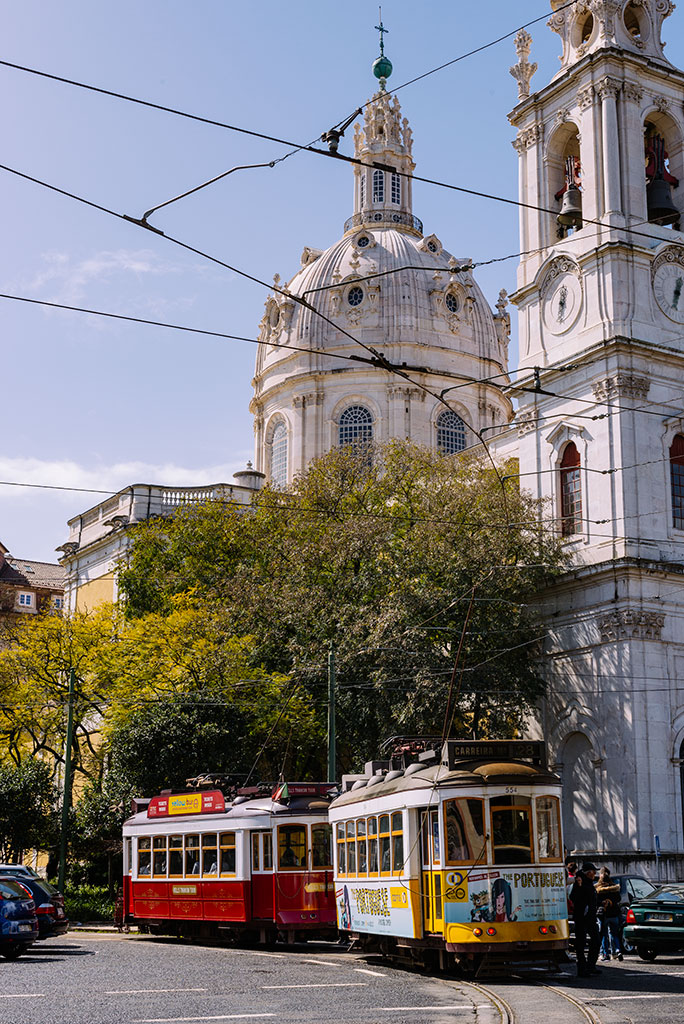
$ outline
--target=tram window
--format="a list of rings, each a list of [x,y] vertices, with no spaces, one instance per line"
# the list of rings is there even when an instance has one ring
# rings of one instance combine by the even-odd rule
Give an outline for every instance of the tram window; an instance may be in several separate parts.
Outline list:
[[[312,868],[330,868],[332,864],[331,838],[332,832],[331,826],[325,823],[312,825]]]
[[[439,872],[433,873],[434,895],[434,918],[437,920],[443,920],[442,890],[442,878]]]
[[[338,874],[342,875],[346,874],[346,853],[345,830],[344,823],[337,823],[337,848]]]
[[[252,833],[251,840],[251,862],[253,871],[258,871],[260,866],[259,849],[259,833]]]
[[[377,826],[377,817],[370,817],[367,822],[368,842],[368,870],[371,875],[377,875],[379,862],[378,853]]]
[[[446,800],[444,807],[444,819],[447,863],[456,865],[477,863],[486,860],[484,817],[483,800],[476,798],[461,798]]]
[[[199,835],[187,835],[185,842],[185,874],[190,875],[199,874],[200,866],[199,839]]]
[[[272,870],[273,866],[272,843],[272,836],[270,832],[268,833],[264,833],[263,838],[263,870]]]
[[[402,812],[392,813],[391,821],[392,835],[392,870],[394,874],[402,873],[404,864],[403,843],[403,827]]]
[[[218,871],[217,844],[217,838],[216,834],[206,834],[202,836],[202,875],[217,875]]]
[[[528,806],[512,805],[506,806],[493,806],[491,810],[492,816],[492,833],[494,864],[527,864],[532,863],[530,818],[530,810]]]
[[[536,798],[536,823],[539,859],[543,860],[559,861],[561,857],[559,801],[557,797],[546,796]]]
[[[432,842],[433,863],[439,864],[441,861],[441,850],[439,830],[439,815],[438,811],[430,811],[430,830]]]
[[[366,829],[366,819],[360,819],[356,822],[357,844],[357,858],[358,862],[357,866],[358,874],[366,876],[368,868]]]
[[[285,825],[278,828],[279,844],[279,865],[281,869],[289,869],[305,867],[307,859],[306,826],[301,825]]]
[[[151,837],[142,837],[138,839],[138,876],[149,876],[151,873]]]
[[[153,875],[156,877],[166,877],[167,871],[167,840],[165,836],[153,837]]]
[[[230,875],[236,874],[236,863],[235,832],[229,832],[227,833],[221,833],[219,838],[220,848],[220,872],[221,876]]]
[[[179,877],[183,875],[183,839],[182,835],[169,836],[169,876]]]
[[[356,853],[355,830],[355,823],[351,821],[346,822],[347,846],[347,873],[350,875],[356,875]]]
[[[124,874],[132,874],[132,840],[128,837],[125,841],[124,850]]]
[[[382,815],[379,819],[380,859],[381,874],[391,874],[390,823],[389,815]]]

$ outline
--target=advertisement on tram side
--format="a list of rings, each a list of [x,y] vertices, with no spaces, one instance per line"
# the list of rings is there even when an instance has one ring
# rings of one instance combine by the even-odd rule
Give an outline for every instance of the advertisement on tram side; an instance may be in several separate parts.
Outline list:
[[[369,880],[365,882],[338,883],[336,891],[337,915],[339,928],[345,930],[405,937],[415,937],[413,895],[408,887],[410,883],[397,881],[377,882]]]
[[[466,868],[444,872],[444,911],[445,923],[492,923],[514,921],[527,922],[563,920],[567,918],[567,906],[564,870],[555,868],[519,868],[470,871]]]

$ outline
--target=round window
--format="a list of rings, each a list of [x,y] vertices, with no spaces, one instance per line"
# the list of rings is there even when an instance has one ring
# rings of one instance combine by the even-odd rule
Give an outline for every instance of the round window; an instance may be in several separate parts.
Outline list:
[[[361,287],[353,286],[348,293],[347,300],[350,306],[355,307],[360,305],[364,297],[364,293]]]
[[[437,244],[433,241],[431,241],[427,243],[427,248],[430,252],[435,253],[439,250]]]
[[[447,292],[445,299],[445,304],[448,310],[452,313],[457,313],[460,307],[460,302],[458,296],[452,292]]]
[[[370,240],[367,236],[363,235],[357,239],[356,244],[358,248],[366,248],[369,244]]]

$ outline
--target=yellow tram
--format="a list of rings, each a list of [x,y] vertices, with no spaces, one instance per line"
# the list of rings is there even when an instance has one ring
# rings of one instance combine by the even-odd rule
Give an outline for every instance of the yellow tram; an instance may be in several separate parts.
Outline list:
[[[388,761],[369,762],[364,776],[344,776],[341,794],[330,804],[329,815],[335,838],[335,880],[338,927],[357,939],[362,948],[436,962],[445,967],[454,962],[470,974],[496,966],[540,963],[550,967],[567,958],[568,930],[560,807],[560,780],[546,765],[545,743],[529,741],[446,741],[440,750],[424,739],[396,739]]]

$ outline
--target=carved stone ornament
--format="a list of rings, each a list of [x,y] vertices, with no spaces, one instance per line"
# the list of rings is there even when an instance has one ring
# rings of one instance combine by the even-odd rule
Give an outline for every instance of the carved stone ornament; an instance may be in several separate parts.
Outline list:
[[[303,250],[301,257],[301,266],[304,267],[316,261],[322,254],[323,250],[306,246]]]
[[[596,91],[602,102],[609,97],[615,98],[621,90],[622,83],[617,79],[607,76],[599,81],[596,87]]]
[[[647,378],[625,373],[619,373],[593,383],[592,390],[595,398],[599,401],[604,401],[614,397],[646,398],[650,387],[650,382]]]
[[[589,108],[594,104],[595,92],[593,85],[590,85],[578,91],[577,100],[579,106],[581,110],[585,110]]]
[[[538,69],[537,63],[530,63],[528,59],[532,42],[532,38],[526,30],[520,29],[515,38],[515,46],[519,61],[509,69],[512,76],[516,79],[518,86],[518,99],[522,100],[528,98],[530,94],[530,85],[531,79]]]
[[[520,414],[516,417],[514,425],[516,426],[519,437],[523,437],[537,430],[539,423],[539,418],[536,412],[529,411]]]
[[[653,97],[654,107],[660,112],[666,112],[669,107],[669,99],[662,95],[657,95]]]
[[[458,334],[464,323],[471,319],[472,312],[471,308],[472,304],[469,300],[469,289],[452,277],[446,287],[431,289],[430,296],[434,312],[444,320],[452,333]]]
[[[498,340],[503,348],[507,358],[508,346],[510,340],[511,326],[511,320],[510,315],[507,311],[508,299],[507,293],[505,289],[500,289],[499,296],[496,306],[498,312],[494,317]]]
[[[665,618],[663,613],[652,612],[635,609],[621,609],[598,615],[598,625],[601,642],[610,642],[629,639],[660,640]]]
[[[659,253],[654,260],[651,267],[652,280],[657,270],[664,264],[671,264],[675,263],[684,264],[684,246],[680,245],[670,245]]]
[[[569,273],[574,274],[577,278],[581,279],[581,274],[579,266],[569,257],[564,255],[554,258],[547,269],[542,282],[541,292],[544,293],[552,284],[555,279],[564,274]]]
[[[637,103],[640,103],[643,97],[643,90],[639,84],[627,82],[623,84],[623,94],[627,99]]]
[[[514,147],[519,153],[537,144],[542,140],[543,134],[543,127],[542,123],[536,123],[529,127],[520,130],[516,138],[512,143]]]
[[[361,275],[357,273],[355,268],[353,273],[340,280],[338,286],[330,290],[330,296],[331,308],[333,316],[341,316],[347,325],[356,326],[363,323],[368,326],[373,326],[377,324],[379,315],[379,306],[380,286],[376,279],[367,280]],[[356,286],[356,281],[363,294],[361,300],[356,304],[352,305],[349,300],[352,289]],[[373,273],[377,265],[372,261],[368,265],[368,273]],[[358,267],[358,259],[349,261],[352,266]]]

